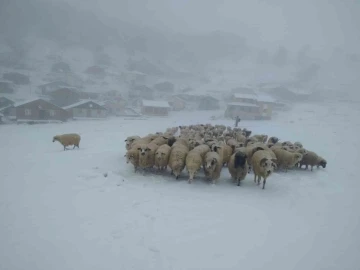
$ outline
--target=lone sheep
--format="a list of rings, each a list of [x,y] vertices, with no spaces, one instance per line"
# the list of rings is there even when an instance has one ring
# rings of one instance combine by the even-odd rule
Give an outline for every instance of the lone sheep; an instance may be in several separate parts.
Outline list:
[[[80,135],[73,133],[74,134],[69,134],[57,135],[53,137],[53,142],[57,141],[61,143],[64,147],[64,151],[69,149],[65,148],[70,145],[74,145],[73,150],[76,146],[77,147],[79,148],[79,144],[81,139]]]

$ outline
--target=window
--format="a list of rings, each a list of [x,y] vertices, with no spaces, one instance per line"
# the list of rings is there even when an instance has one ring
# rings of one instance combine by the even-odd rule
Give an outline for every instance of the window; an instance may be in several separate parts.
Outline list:
[[[25,109],[25,114],[26,116],[30,116],[31,114],[31,110],[29,109]]]
[[[51,117],[55,116],[55,111],[53,110],[49,110],[49,114]]]

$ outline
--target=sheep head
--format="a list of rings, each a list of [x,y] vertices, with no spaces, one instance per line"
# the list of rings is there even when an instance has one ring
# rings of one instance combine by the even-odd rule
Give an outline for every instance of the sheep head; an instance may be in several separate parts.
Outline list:
[[[277,167],[276,163],[276,159],[270,159],[266,157],[265,157],[260,160],[260,165],[265,173],[267,178]]]

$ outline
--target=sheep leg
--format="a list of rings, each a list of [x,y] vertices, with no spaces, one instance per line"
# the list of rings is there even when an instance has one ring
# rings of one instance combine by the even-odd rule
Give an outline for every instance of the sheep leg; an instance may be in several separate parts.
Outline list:
[[[254,181],[256,184],[256,178],[257,176],[254,172]]]
[[[263,181],[263,185],[262,189],[266,188],[265,187],[266,182],[266,178],[264,178]]]
[[[238,181],[237,186],[240,186],[240,181],[241,183],[240,177],[236,180]]]
[[[313,171],[313,166],[311,166],[311,171]]]
[[[257,185],[260,185],[261,180],[261,176],[260,175],[258,176]]]

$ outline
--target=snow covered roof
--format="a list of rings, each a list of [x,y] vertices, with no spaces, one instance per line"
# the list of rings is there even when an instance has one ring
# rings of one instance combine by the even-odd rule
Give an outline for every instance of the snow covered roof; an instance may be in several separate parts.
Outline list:
[[[277,101],[272,97],[270,95],[264,94],[257,94],[257,101],[262,102],[268,102],[271,103],[269,102],[273,103]]]
[[[82,100],[78,102],[64,107],[61,107],[66,110],[69,109],[76,107],[80,105],[87,104],[85,103],[91,102],[96,104],[102,107],[104,106],[99,103],[95,101],[91,100]]]
[[[18,102],[14,104],[14,107],[17,107],[22,105],[27,104],[31,102],[37,101],[38,100],[42,100],[41,98],[37,97],[35,98],[23,101]]]
[[[234,96],[235,98],[239,98],[252,99],[257,100],[257,95],[253,94],[249,94],[235,93]]]
[[[8,108],[13,107],[13,105],[11,104],[0,108],[0,112]]]
[[[258,105],[249,103],[239,102],[231,102],[226,105],[231,106],[247,107],[259,107]]]
[[[163,101],[157,100],[158,101],[150,100],[142,100],[142,105],[146,107],[157,107],[166,108],[170,108],[170,106],[168,102],[167,101]]]

